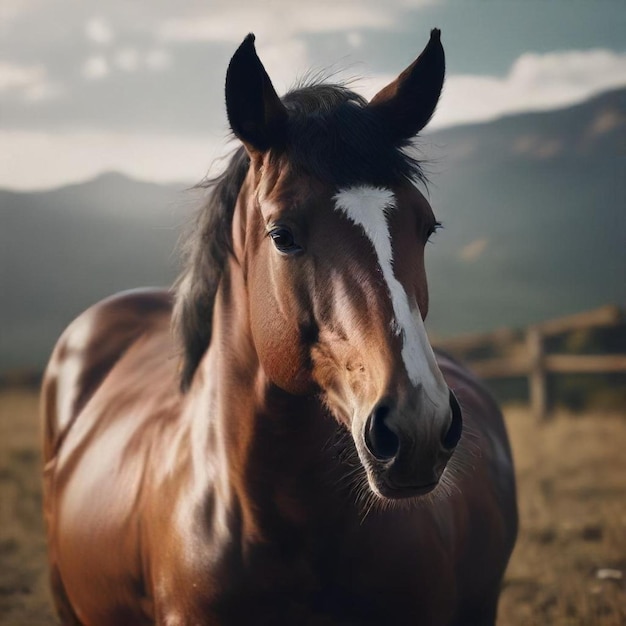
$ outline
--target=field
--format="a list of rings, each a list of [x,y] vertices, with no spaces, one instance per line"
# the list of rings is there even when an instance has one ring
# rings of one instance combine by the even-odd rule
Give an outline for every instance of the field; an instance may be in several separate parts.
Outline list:
[[[521,526],[520,537],[508,571],[501,600],[499,625],[557,626],[562,625],[615,626],[626,623],[626,416],[586,414],[582,416],[558,415],[546,425],[536,425],[523,408],[511,407],[506,412],[517,465]],[[55,623],[46,588],[45,554],[41,518],[40,465],[38,445],[37,398],[36,393],[20,390],[2,390],[0,394],[0,624],[30,626]]]

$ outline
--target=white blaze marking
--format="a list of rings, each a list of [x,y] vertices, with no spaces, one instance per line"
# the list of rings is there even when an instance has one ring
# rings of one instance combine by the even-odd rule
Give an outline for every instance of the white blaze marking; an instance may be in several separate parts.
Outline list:
[[[365,186],[356,186],[338,192],[334,198],[337,209],[353,222],[361,227],[373,245],[381,270],[389,291],[395,318],[393,324],[397,333],[402,333],[403,346],[401,355],[409,378],[414,385],[422,384],[427,394],[434,403],[447,402],[447,394],[440,400],[436,391],[446,389],[445,384],[426,334],[425,328],[417,304],[412,311],[405,289],[395,276],[393,269],[393,253],[387,217],[396,207],[394,194],[388,189]]]

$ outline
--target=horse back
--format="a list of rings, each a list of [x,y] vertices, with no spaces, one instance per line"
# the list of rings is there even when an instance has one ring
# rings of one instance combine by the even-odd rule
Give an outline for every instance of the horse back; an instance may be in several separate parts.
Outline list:
[[[70,324],[57,343],[44,376],[42,398],[44,464],[43,491],[52,595],[63,623],[150,623],[151,607],[143,607],[145,566],[141,550],[139,501],[146,488],[145,469],[154,447],[168,444],[158,433],[164,428],[174,428],[179,416],[176,367],[178,361],[170,333],[171,300],[167,291],[141,290],[119,294],[94,305]],[[97,563],[99,578],[84,573],[91,567],[84,564]],[[160,448],[153,456],[163,458]]]
[[[43,423],[43,444],[44,462],[48,462],[57,454],[62,442],[82,410],[128,349],[142,336],[164,331],[169,325],[172,303],[169,291],[153,289],[144,289],[120,293],[95,304],[80,315],[67,327],[55,346],[43,378],[41,404]]]

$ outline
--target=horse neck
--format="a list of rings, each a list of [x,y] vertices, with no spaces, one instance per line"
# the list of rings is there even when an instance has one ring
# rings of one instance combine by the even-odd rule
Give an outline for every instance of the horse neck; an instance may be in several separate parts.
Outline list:
[[[284,533],[287,526],[328,524],[328,510],[340,513],[338,494],[334,487],[343,472],[334,445],[339,437],[337,424],[327,413],[319,400],[312,396],[301,397],[288,394],[268,381],[258,360],[248,322],[244,283],[240,267],[232,260],[218,292],[213,317],[213,328],[211,346],[202,362],[191,392],[194,405],[193,445],[201,449],[195,456],[195,464],[217,461],[212,480],[219,481],[218,493],[227,495],[230,509],[240,511],[243,534],[250,539],[268,540],[273,533]]]

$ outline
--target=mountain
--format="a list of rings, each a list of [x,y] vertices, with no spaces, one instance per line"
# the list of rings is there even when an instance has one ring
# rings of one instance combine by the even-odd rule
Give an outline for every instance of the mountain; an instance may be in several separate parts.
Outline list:
[[[423,138],[423,152],[432,159],[428,165],[431,175],[430,200],[445,229],[434,237],[426,258],[432,297],[428,324],[438,335],[489,330],[495,327],[518,326],[607,304],[626,303],[626,88],[607,93],[569,109],[512,116],[488,123],[446,129]]]
[[[419,142],[430,174],[429,196],[436,214],[445,227],[427,248],[427,264],[431,296],[429,326],[438,336],[516,326],[609,303],[626,303],[626,144],[626,87],[563,110],[512,116],[488,123],[455,127],[425,135]],[[0,371],[16,367],[42,367],[59,333],[75,315],[93,302],[116,291],[145,285],[170,285],[177,272],[175,249],[179,232],[199,200],[198,194],[179,187],[140,182],[112,172],[87,182],[50,191],[26,193],[0,191]]]
[[[72,318],[92,303],[116,291],[143,285],[171,285],[177,271],[174,252],[181,227],[191,212],[190,205],[195,204],[194,194],[173,186],[164,186],[132,180],[120,174],[105,174],[91,181],[44,192],[24,193],[0,191],[0,283],[2,291],[2,305],[0,309],[0,370],[18,367],[41,366],[47,358],[58,335]]]

